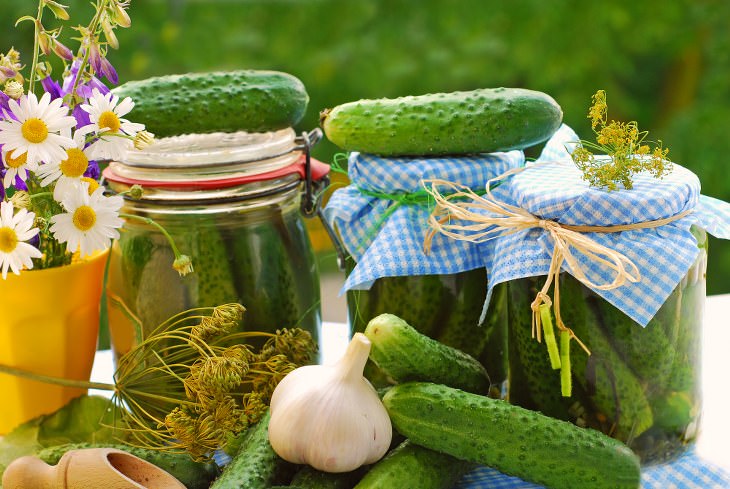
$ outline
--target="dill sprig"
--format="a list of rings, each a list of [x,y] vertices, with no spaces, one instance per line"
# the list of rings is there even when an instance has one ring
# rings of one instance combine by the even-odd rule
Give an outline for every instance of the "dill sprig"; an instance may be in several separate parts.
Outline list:
[[[633,188],[632,175],[644,171],[651,173],[656,178],[661,178],[672,171],[672,162],[666,158],[670,149],[663,147],[661,141],[650,141],[646,139],[649,131],[640,131],[636,121],[626,122],[608,121],[605,90],[598,90],[592,97],[592,103],[587,116],[591,121],[592,130],[596,135],[596,143],[582,140],[572,153],[572,158],[577,167],[583,172],[583,177],[592,186],[605,189],[609,191],[616,190],[620,184],[626,189]],[[595,157],[594,151],[608,157]]]
[[[213,308],[200,308],[181,313],[167,320],[132,350],[120,358],[115,376],[115,395],[120,406],[127,408],[119,411],[122,428],[128,435],[128,443],[148,448],[185,451],[196,459],[207,459],[255,422],[265,413],[273,391],[280,380],[295,368],[310,363],[316,348],[310,333],[299,329],[281,329],[273,333],[236,330],[242,319],[245,309],[240,304],[229,304]],[[254,344],[262,345],[257,351]]]

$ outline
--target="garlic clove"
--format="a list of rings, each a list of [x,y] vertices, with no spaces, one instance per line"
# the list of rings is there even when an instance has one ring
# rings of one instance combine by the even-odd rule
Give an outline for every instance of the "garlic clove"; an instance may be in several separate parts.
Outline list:
[[[271,417],[269,428],[269,440],[275,452],[285,460],[299,464],[308,464],[319,470],[330,472],[347,472],[380,459],[388,450],[392,437],[392,429],[389,417],[374,388],[362,375],[370,349],[370,341],[362,333],[355,333],[342,359],[332,365],[317,365],[301,367],[288,374],[276,387],[270,403]]]

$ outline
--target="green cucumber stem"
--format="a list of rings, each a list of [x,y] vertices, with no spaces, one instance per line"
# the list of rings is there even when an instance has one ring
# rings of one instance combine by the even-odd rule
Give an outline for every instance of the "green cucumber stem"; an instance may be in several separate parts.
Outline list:
[[[550,304],[541,304],[539,307],[540,317],[541,317],[543,333],[550,360],[552,369],[556,370],[561,368],[561,360],[556,341],[550,310]]]

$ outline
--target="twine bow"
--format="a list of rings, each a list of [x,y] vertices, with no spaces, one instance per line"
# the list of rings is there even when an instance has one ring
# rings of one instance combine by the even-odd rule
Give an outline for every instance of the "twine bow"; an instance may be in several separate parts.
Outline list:
[[[522,208],[500,201],[491,193],[492,183],[509,177],[531,167],[523,167],[510,170],[486,183],[486,193],[482,197],[467,187],[456,183],[438,179],[424,180],[424,186],[436,204],[428,220],[431,229],[424,239],[424,251],[429,254],[436,232],[454,239],[478,243],[528,229],[540,228],[550,234],[553,246],[547,280],[532,302],[532,336],[541,342],[544,330],[553,368],[561,368],[560,357],[568,357],[564,352],[559,356],[552,327],[549,307],[553,307],[557,327],[561,335],[561,343],[566,349],[570,339],[574,339],[590,356],[590,350],[564,323],[560,314],[559,274],[564,264],[574,277],[589,288],[597,290],[610,290],[620,287],[628,282],[635,283],[641,280],[639,270],[633,262],[623,254],[597,242],[585,234],[594,232],[609,233],[658,227],[682,218],[690,213],[691,209],[666,218],[631,224],[611,226],[574,226],[540,218]],[[596,283],[588,278],[583,267],[571,251],[576,250],[594,262],[603,265],[613,273],[613,279],[607,283]],[[569,396],[570,387],[564,385],[563,394]],[[547,292],[554,283],[553,299]],[[442,194],[438,189],[446,187],[449,195]]]

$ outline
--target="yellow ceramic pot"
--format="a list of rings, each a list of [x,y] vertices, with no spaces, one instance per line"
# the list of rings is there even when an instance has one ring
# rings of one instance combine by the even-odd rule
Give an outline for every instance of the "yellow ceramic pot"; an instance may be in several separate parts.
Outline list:
[[[19,276],[9,273],[6,280],[0,280],[0,364],[46,375],[77,380],[89,380],[97,343],[100,297],[107,251],[67,266],[38,270],[23,271]],[[85,390],[58,386],[0,373],[0,435],[8,432],[21,423],[37,416],[55,411],[75,397],[85,394]]]

